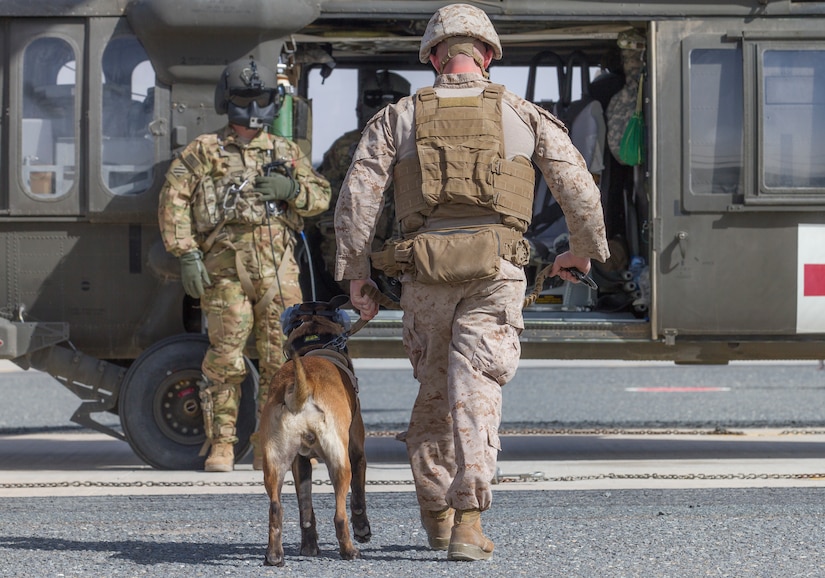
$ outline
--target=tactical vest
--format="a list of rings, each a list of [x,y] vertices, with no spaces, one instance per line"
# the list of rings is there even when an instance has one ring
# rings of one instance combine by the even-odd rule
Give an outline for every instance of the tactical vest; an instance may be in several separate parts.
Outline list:
[[[225,148],[219,139],[217,142],[204,141],[202,149],[208,158],[203,160],[191,153],[182,155],[181,160],[198,177],[198,184],[192,196],[193,219],[198,233],[208,233],[217,227],[219,223],[228,224],[259,225],[266,222],[266,209],[258,194],[252,192],[256,175],[262,174],[262,167],[272,159],[272,150],[261,150],[254,162],[247,166],[244,161],[244,155],[238,145],[230,144]]]
[[[502,85],[491,84],[476,96],[439,97],[432,87],[423,88],[416,93],[415,116],[416,156],[398,162],[394,170],[396,217],[405,236],[418,230],[438,206],[440,217],[464,218],[467,225],[473,224],[471,215],[500,214],[500,223],[521,232],[525,232],[531,220],[535,177],[534,169],[529,160],[519,157],[511,161],[506,159],[502,126]]]

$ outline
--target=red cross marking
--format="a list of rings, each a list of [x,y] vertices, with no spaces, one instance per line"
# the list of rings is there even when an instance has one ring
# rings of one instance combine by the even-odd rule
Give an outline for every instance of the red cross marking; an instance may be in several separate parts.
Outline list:
[[[804,264],[804,283],[803,296],[808,297],[825,296],[825,264]]]

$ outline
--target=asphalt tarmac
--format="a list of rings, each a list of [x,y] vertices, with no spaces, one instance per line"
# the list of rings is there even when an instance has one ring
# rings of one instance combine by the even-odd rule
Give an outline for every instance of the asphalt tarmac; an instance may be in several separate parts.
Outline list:
[[[321,551],[319,557],[301,557],[296,498],[285,491],[285,568],[263,567],[267,536],[267,498],[262,494],[95,496],[44,498],[0,498],[0,577],[124,577],[153,576],[166,578],[272,576],[332,578],[355,576],[405,577],[455,576],[464,577],[745,577],[818,577],[824,575],[825,505],[821,488],[746,488],[740,489],[519,491],[495,493],[493,506],[483,517],[484,532],[497,544],[492,560],[477,562],[446,562],[444,552],[429,551],[411,492],[379,492],[367,494],[373,537],[369,543],[360,545],[362,559],[346,562],[339,558],[332,525],[332,495],[326,492],[314,496]]]
[[[444,553],[427,549],[402,445],[387,434],[368,438],[368,505],[374,538],[361,546],[362,559],[348,563],[339,559],[332,524],[332,498],[323,465],[315,467],[315,501],[322,552],[318,558],[301,557],[295,495],[289,481],[284,489],[286,567],[264,568],[268,504],[260,472],[253,471],[248,457],[229,475],[153,470],[139,461],[125,442],[74,426],[67,420],[77,403],[45,375],[0,371],[0,393],[8,402],[0,417],[0,576],[28,577],[191,576],[553,576],[621,576],[660,577],[739,576],[825,576],[825,525],[825,433],[819,424],[822,372],[809,365],[692,370],[623,366],[618,374],[607,368],[529,367],[505,408],[505,422],[514,432],[504,436],[493,506],[483,517],[484,531],[497,545],[490,561],[471,563],[446,562]],[[368,428],[387,431],[403,421],[412,392],[406,371],[378,365],[359,370]],[[641,397],[629,388],[666,388],[670,397]],[[555,377],[554,389],[537,382]],[[610,414],[622,402],[628,411]],[[541,409],[540,399],[554,401]]]

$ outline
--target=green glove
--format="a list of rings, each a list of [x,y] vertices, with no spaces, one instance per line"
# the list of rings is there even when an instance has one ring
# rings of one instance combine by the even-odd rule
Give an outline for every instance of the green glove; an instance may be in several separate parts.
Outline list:
[[[261,200],[265,202],[278,200],[287,201],[295,197],[298,191],[298,185],[295,180],[279,173],[275,173],[270,176],[257,176],[253,190],[261,194]]]
[[[198,299],[202,297],[204,293],[204,286],[210,285],[211,281],[204,266],[201,252],[197,250],[184,254],[180,257],[182,281],[186,294],[193,298]]]

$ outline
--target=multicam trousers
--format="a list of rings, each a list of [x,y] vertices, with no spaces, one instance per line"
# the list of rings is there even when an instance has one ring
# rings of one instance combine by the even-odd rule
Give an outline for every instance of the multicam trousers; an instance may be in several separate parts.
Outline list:
[[[258,299],[264,294],[272,283],[280,282],[280,289],[261,315],[254,315],[253,305],[243,290],[237,278],[212,277],[212,285],[206,288],[201,304],[206,314],[210,344],[202,364],[203,374],[215,388],[213,395],[213,422],[212,443],[237,443],[236,423],[240,401],[241,385],[246,375],[244,352],[250,334],[254,331],[260,371],[260,384],[256,402],[259,413],[265,403],[272,377],[284,361],[282,347],[284,339],[280,324],[280,316],[285,308],[302,301],[302,297],[298,279],[298,266],[290,249],[284,253],[284,262],[279,269],[279,276],[252,280]]]
[[[420,506],[426,510],[440,510],[448,506],[458,509],[489,509],[492,500],[491,481],[494,476],[500,444],[498,434],[502,404],[501,387],[515,375],[520,355],[519,336],[523,328],[522,307],[526,286],[523,270],[503,260],[502,269],[497,279],[446,285],[429,285],[408,281],[403,283],[401,303],[403,310],[403,341],[420,386],[405,438]]]

